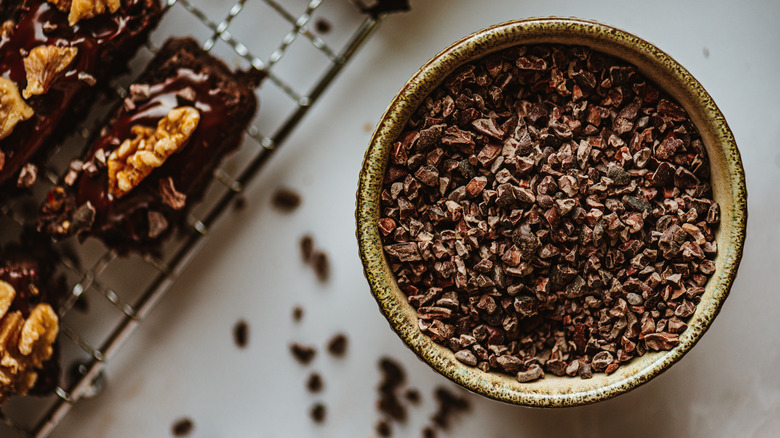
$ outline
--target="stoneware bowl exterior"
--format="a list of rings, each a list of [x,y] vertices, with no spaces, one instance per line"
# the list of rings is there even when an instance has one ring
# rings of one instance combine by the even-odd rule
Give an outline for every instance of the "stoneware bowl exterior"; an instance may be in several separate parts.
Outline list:
[[[475,33],[453,44],[424,65],[402,88],[383,115],[371,140],[360,175],[357,197],[357,236],[366,278],[382,312],[394,330],[411,350],[438,372],[463,387],[490,398],[514,404],[539,407],[561,407],[587,404],[617,396],[645,383],[670,367],[692,348],[714,320],[730,290],[742,256],[747,215],[747,196],[741,159],[733,136],[722,114],[711,97],[691,74],[668,55],[650,43],[624,31],[592,21],[566,18],[537,18],[500,24]],[[611,375],[596,373],[590,380],[550,375],[535,382],[521,383],[511,376],[497,373],[487,373],[456,361],[452,351],[434,342],[419,330],[416,312],[398,286],[385,258],[377,224],[380,212],[380,194],[391,145],[401,132],[410,116],[422,102],[450,73],[463,64],[512,46],[539,43],[583,45],[628,61],[680,103],[687,111],[698,128],[709,156],[714,198],[721,206],[721,224],[716,236],[718,247],[716,269],[686,330],[679,337],[680,343],[670,351],[650,352],[623,365]]]

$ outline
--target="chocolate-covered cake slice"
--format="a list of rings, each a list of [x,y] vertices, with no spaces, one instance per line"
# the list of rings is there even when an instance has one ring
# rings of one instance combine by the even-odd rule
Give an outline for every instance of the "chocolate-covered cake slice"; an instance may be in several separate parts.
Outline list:
[[[63,279],[55,277],[55,268],[58,257],[40,242],[28,239],[24,244],[9,244],[0,249],[0,403],[5,402],[11,395],[40,394],[51,393],[59,378],[59,365],[57,361],[55,343],[59,330],[59,323],[56,310],[67,291]]]
[[[257,103],[254,93],[258,75],[231,71],[221,62],[202,50],[193,39],[169,39],[141,76],[129,89],[130,95],[115,112],[83,159],[72,163],[70,172],[64,179],[64,185],[54,189],[43,207],[40,228],[56,238],[78,233],[81,238],[94,235],[121,253],[132,251],[144,252],[154,250],[170,231],[183,221],[186,210],[200,199],[222,157],[239,146],[245,129],[256,111]]]
[[[0,187],[18,186],[26,187],[34,183],[37,172],[33,162],[45,154],[85,116],[87,108],[95,95],[95,91],[107,82],[108,77],[125,69],[126,65],[160,19],[162,11],[158,0],[25,0],[0,2]]]

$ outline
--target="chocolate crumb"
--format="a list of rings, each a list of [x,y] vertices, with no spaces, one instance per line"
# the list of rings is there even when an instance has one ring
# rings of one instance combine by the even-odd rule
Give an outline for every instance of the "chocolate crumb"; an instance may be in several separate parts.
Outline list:
[[[316,251],[312,256],[312,262],[317,276],[320,281],[323,282],[327,281],[329,276],[329,261],[327,256],[324,252]]]
[[[311,260],[314,250],[314,245],[313,238],[309,235],[305,235],[300,239],[300,244],[301,254],[304,261],[307,262]]]
[[[311,392],[314,393],[320,392],[324,388],[324,383],[321,376],[318,373],[314,372],[309,377],[306,384],[307,389]]]
[[[311,362],[316,355],[316,351],[314,348],[302,345],[297,343],[293,343],[290,347],[292,353],[296,360],[305,365]]]
[[[194,424],[192,420],[188,418],[183,418],[176,421],[172,427],[172,432],[173,436],[179,437],[188,436],[192,432],[194,428]]]
[[[289,189],[281,188],[274,193],[272,200],[272,205],[279,210],[286,213],[291,212],[301,205],[301,198],[299,194]]]
[[[336,357],[342,357],[345,355],[348,345],[348,338],[343,334],[336,334],[329,342],[327,348],[330,353],[331,354]]]
[[[383,420],[381,420],[377,422],[376,426],[376,430],[377,434],[381,437],[388,437],[392,436],[392,430],[390,425],[387,421]]]
[[[332,28],[332,27],[331,23],[327,20],[323,18],[318,18],[315,22],[315,28],[318,33],[322,34],[326,34],[330,32]]]
[[[301,321],[304,313],[303,307],[297,306],[295,308],[294,306],[292,317],[293,317],[293,321],[297,322]]]
[[[323,423],[325,420],[327,411],[325,406],[321,403],[317,403],[311,408],[310,414],[313,420],[317,423]]]
[[[248,334],[249,328],[247,322],[243,320],[239,320],[235,325],[233,329],[233,335],[235,344],[240,348],[245,348],[248,342]]]

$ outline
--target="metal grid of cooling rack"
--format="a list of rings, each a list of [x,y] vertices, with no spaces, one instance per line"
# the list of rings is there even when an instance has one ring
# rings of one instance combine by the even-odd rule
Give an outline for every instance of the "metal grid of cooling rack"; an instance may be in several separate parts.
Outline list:
[[[263,89],[274,88],[292,103],[284,117],[272,126],[260,128],[256,120],[247,130],[247,135],[238,157],[227,160],[214,174],[214,180],[206,196],[189,217],[189,227],[165,245],[160,255],[131,256],[129,260],[121,258],[113,251],[98,244],[63,248],[77,253],[74,258],[66,257],[62,264],[72,292],[59,310],[61,321],[60,344],[63,368],[76,370],[69,382],[57,388],[53,396],[32,401],[33,397],[15,398],[0,411],[0,435],[7,436],[6,429],[24,437],[47,437],[78,401],[99,392],[104,367],[164,295],[205,242],[210,230],[224,217],[237,197],[300,123],[304,116],[357,51],[378,27],[381,18],[366,16],[350,31],[344,43],[335,48],[311,29],[311,20],[317,10],[328,3],[322,0],[308,0],[302,13],[294,14],[289,1],[259,0],[275,19],[291,27],[264,60],[249,47],[246,40],[231,33],[231,23],[247,9],[248,1],[240,0],[227,9],[227,15],[219,21],[195,0],[167,0],[166,17],[176,13],[188,15],[205,27],[208,37],[202,39],[202,47],[209,52],[223,42],[240,59],[244,67],[262,70],[267,76],[257,91],[263,106]],[[302,92],[274,68],[286,55],[297,40],[307,41],[322,55],[320,60],[310,60],[314,65],[310,72],[320,71],[307,93]],[[113,309],[114,315],[86,323],[70,322],[68,317],[79,312],[71,309],[89,293]],[[8,230],[8,223],[19,228],[29,221],[30,211],[41,198],[37,196],[24,202],[8,202],[0,206],[0,229]],[[127,268],[147,272],[145,285],[119,285],[107,280],[108,272]],[[41,172],[47,177],[39,179],[37,193],[45,193],[63,172],[52,165]],[[81,145],[92,136],[86,122],[74,140]],[[112,104],[127,94],[125,88],[117,82],[114,86],[117,95],[106,104]],[[84,334],[96,326],[106,333],[97,340]],[[151,41],[146,47],[152,55],[159,47]],[[73,156],[73,152],[60,151],[51,161],[62,155]],[[165,18],[157,32],[165,31]],[[256,37],[265,38],[261,30]],[[135,289],[128,293],[122,287]],[[87,263],[79,262],[83,255]]]

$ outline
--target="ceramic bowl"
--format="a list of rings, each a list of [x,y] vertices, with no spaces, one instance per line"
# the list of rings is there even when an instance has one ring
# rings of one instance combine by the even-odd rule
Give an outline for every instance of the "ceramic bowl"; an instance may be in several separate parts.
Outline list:
[[[431,59],[406,83],[391,103],[381,119],[371,140],[360,175],[357,197],[357,236],[366,278],[382,312],[393,329],[409,348],[439,373],[465,388],[490,398],[513,404],[541,407],[559,407],[587,404],[617,396],[647,382],[667,369],[690,351],[714,320],[730,290],[742,255],[747,214],[747,196],[741,159],[732,133],[713,99],[689,72],[656,46],[629,33],[597,22],[566,18],[538,18],[500,24],[475,33],[455,43]],[[383,252],[377,224],[380,211],[380,193],[391,146],[416,108],[450,73],[463,64],[512,46],[539,43],[583,45],[634,64],[642,73],[679,102],[687,111],[699,130],[709,156],[714,197],[721,207],[721,223],[716,236],[718,247],[715,272],[708,282],[700,303],[680,338],[680,343],[670,351],[649,352],[622,365],[612,374],[595,373],[592,379],[548,376],[534,382],[520,383],[511,376],[492,372],[487,373],[456,361],[452,351],[434,342],[419,330],[417,313],[397,285]]]

